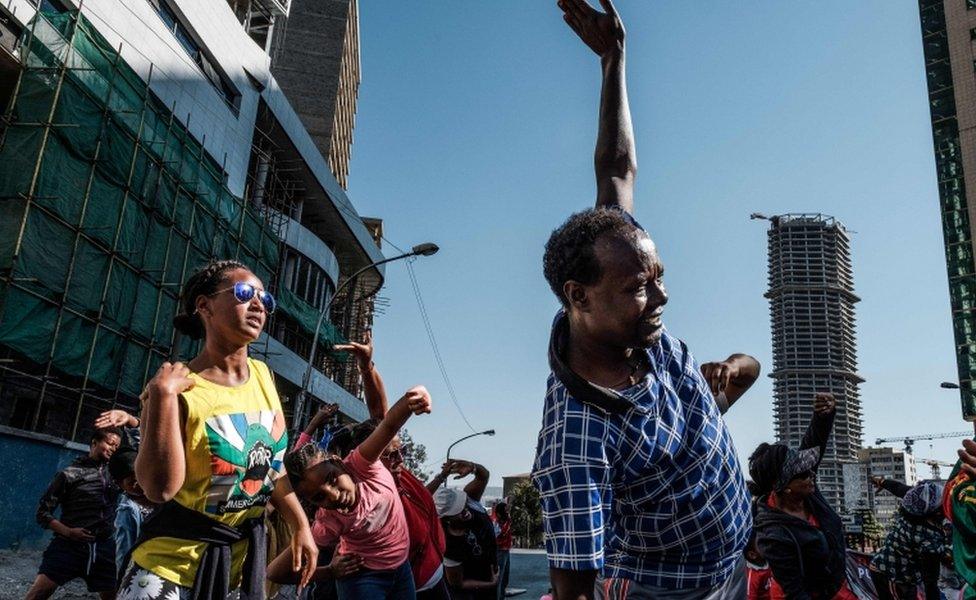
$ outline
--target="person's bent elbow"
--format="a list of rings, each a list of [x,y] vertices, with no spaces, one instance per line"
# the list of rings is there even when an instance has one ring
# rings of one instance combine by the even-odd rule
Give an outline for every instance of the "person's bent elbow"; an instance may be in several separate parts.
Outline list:
[[[144,485],[140,483],[143,492],[147,499],[154,503],[159,504],[172,500],[179,491],[182,485],[168,484],[164,482],[157,485]]]
[[[146,498],[157,504],[167,502],[173,499],[182,487],[184,482],[184,477],[182,473],[177,476],[171,473],[159,474],[161,473],[147,473],[144,468],[142,470],[137,462],[136,469],[136,478]]]

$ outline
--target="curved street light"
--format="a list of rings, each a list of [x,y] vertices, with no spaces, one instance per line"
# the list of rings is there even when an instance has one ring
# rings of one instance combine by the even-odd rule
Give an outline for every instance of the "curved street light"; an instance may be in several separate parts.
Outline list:
[[[438,252],[439,248],[435,243],[426,242],[415,246],[408,252],[368,264],[355,272],[344,280],[336,289],[320,312],[313,336],[311,348],[307,362],[307,366],[302,381],[302,387],[297,399],[293,420],[295,427],[299,427],[305,401],[309,394],[308,390],[311,378],[313,366],[316,358],[317,344],[321,328],[333,302],[347,285],[358,278],[358,276],[368,270],[387,263],[415,256],[430,256]]]
[[[450,460],[450,453],[454,446],[464,441],[473,437],[484,435],[491,436],[495,435],[495,429],[491,429],[480,432],[473,433],[469,435],[463,437],[457,440],[450,445],[447,450],[446,457],[446,461],[449,462]],[[447,484],[446,478],[444,482],[444,488]]]

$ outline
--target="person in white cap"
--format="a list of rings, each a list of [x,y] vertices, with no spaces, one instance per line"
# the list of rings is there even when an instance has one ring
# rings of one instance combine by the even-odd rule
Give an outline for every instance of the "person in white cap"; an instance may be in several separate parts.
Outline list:
[[[494,531],[489,521],[485,524],[468,505],[468,496],[464,491],[448,488],[441,488],[434,494],[434,501],[446,535],[447,543],[444,559],[445,575],[454,600],[496,600],[498,573]]]

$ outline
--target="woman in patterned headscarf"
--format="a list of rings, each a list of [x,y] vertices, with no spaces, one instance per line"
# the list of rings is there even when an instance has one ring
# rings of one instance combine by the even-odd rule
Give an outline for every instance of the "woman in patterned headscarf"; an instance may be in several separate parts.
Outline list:
[[[831,394],[817,393],[814,402],[814,415],[798,451],[781,444],[761,444],[749,459],[749,471],[761,494],[756,503],[754,527],[759,550],[770,566],[774,580],[770,588],[770,598],[796,600],[857,600],[846,581],[846,550],[843,526],[839,516],[816,487],[815,479],[832,427],[835,414],[835,401]]]
[[[874,480],[875,485],[903,498],[887,536],[871,563],[871,571],[881,600],[916,599],[919,584],[924,585],[926,600],[938,600],[940,596],[938,585],[940,563],[948,557],[949,543],[942,524],[944,517],[941,506],[943,486],[936,482],[923,482],[913,487],[887,480]]]

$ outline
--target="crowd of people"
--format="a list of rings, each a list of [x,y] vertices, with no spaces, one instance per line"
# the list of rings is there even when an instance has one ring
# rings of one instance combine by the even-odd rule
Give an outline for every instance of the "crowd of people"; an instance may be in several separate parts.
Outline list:
[[[184,287],[182,313],[173,321],[183,334],[203,341],[201,352],[188,363],[164,363],[147,386],[140,418],[118,409],[98,417],[88,454],[57,474],[39,503],[37,521],[54,533],[27,599],[47,598],[68,581],[79,578],[103,598],[165,600],[238,597],[248,599],[268,597],[282,584],[296,584],[303,599],[370,599],[500,600],[507,584],[511,526],[505,502],[496,503],[490,512],[481,502],[490,475],[483,465],[454,458],[426,484],[405,468],[398,433],[410,417],[432,412],[431,395],[418,385],[389,406],[381,377],[372,359],[372,339],[335,347],[354,356],[363,377],[369,421],[348,425],[337,424],[338,405],[322,406],[289,448],[281,406],[268,367],[247,355],[247,344],[256,339],[275,301],[249,269],[236,261],[218,261],[193,274]],[[444,485],[450,477],[473,479],[461,490]]]
[[[656,245],[634,216],[634,184],[638,166],[625,77],[625,28],[611,0],[599,0],[602,12],[583,0],[557,0],[567,24],[600,59],[602,83],[595,161],[597,206],[575,214],[553,232],[545,248],[544,273],[562,307],[552,325],[549,358],[551,368],[532,481],[539,488],[554,597],[558,599],[836,599],[976,597],[976,531],[973,527],[976,510],[976,442],[966,439],[948,485],[928,481],[910,488],[881,480],[875,484],[902,496],[902,507],[880,550],[867,563],[848,553],[842,518],[816,486],[816,473],[827,449],[837,409],[835,397],[826,390],[811,399],[812,422],[799,448],[763,443],[750,456],[747,482],[722,416],[755,383],[761,367],[751,356],[739,353],[699,366],[686,344],[663,327],[661,315],[669,299],[663,281],[664,266]],[[735,259],[722,261],[715,268],[736,269]]]
[[[816,486],[816,473],[827,451],[838,403],[828,391],[811,398],[811,424],[799,448],[763,443],[749,456],[747,481],[723,418],[760,376],[760,363],[744,352],[699,365],[686,344],[663,327],[662,312],[668,300],[658,248],[633,215],[636,154],[626,87],[624,28],[611,0],[600,0],[601,12],[583,0],[557,0],[567,24],[600,59],[603,74],[596,155],[597,206],[573,215],[553,232],[545,248],[543,273],[562,306],[552,324],[548,378],[532,478],[539,491],[552,588],[556,600],[623,599],[695,600],[976,598],[976,442],[967,439],[948,483],[873,480],[879,491],[901,497],[901,507],[879,550],[865,563],[848,551],[842,518]],[[499,600],[509,583],[512,518],[504,501],[487,511],[482,502],[490,473],[475,461],[451,460],[427,483],[404,467],[399,432],[409,419],[432,412],[431,396],[423,386],[412,387],[391,404],[374,361],[372,338],[335,347],[354,357],[363,381],[369,420],[339,427],[336,406],[323,406],[292,443],[271,372],[248,354],[276,301],[246,264],[224,259],[208,264],[185,282],[174,327],[202,344],[189,363],[164,363],[146,386],[138,417],[116,409],[99,416],[88,454],[57,473],[38,505],[37,521],[54,533],[27,598],[45,598],[76,577],[102,597],[124,600],[255,599],[273,596],[281,585],[294,584],[303,599],[372,599]],[[473,478],[461,489],[445,486],[450,478]]]

